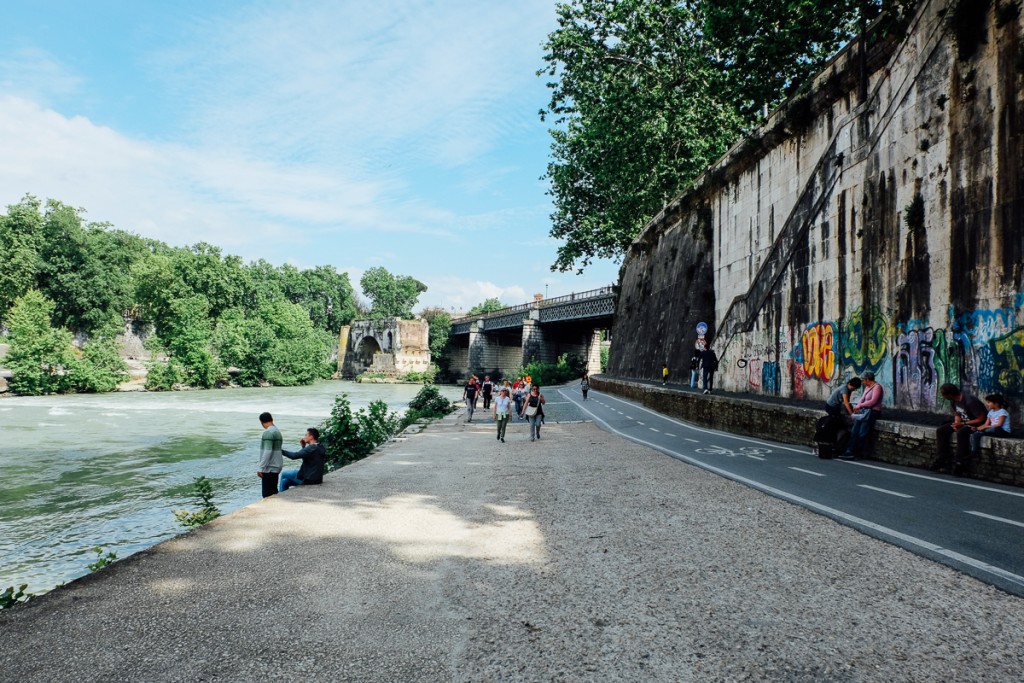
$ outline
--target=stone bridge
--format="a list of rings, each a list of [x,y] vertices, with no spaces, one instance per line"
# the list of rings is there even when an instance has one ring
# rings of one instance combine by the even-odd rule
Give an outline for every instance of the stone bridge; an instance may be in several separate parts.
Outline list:
[[[488,313],[454,319],[449,343],[450,369],[455,374],[509,374],[532,361],[555,363],[561,354],[574,353],[586,359],[590,372],[599,372],[602,332],[611,328],[615,307],[615,293],[612,286],[549,299],[537,298],[532,302],[506,308]]]

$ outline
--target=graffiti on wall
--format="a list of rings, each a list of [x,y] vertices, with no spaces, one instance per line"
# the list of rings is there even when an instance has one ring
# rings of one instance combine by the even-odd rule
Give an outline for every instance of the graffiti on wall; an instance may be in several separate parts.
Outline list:
[[[1008,395],[1024,396],[1024,328],[1018,328],[1012,332],[989,342],[991,351],[993,378],[996,389]]]
[[[840,335],[841,363],[843,367],[851,367],[855,373],[859,374],[867,370],[878,372],[888,355],[890,328],[888,317],[878,306],[873,306],[868,309],[857,309],[843,322]]]
[[[836,372],[836,345],[837,337],[835,324],[830,322],[818,322],[807,327],[802,334],[800,348],[805,377],[822,381],[826,383],[833,379]]]
[[[956,381],[955,365],[950,358],[950,348],[945,330],[936,330],[918,323],[898,324],[894,344],[896,351],[894,362],[894,390],[896,403],[914,410],[935,410],[939,397],[939,388],[943,383]]]

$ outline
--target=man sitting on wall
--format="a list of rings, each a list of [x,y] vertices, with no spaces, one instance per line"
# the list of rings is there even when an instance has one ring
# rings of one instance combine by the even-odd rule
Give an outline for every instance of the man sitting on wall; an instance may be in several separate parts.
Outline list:
[[[280,491],[284,491],[294,485],[308,485],[321,484],[323,480],[326,451],[323,445],[318,443],[319,431],[311,426],[300,441],[301,450],[294,452],[282,449],[283,456],[294,460],[302,460],[302,464],[299,470],[282,472],[280,478]]]
[[[970,456],[970,441],[973,428],[983,424],[988,416],[986,406],[975,396],[963,392],[960,387],[947,383],[940,386],[940,394],[953,405],[954,418],[952,423],[941,426],[936,430],[937,448],[937,457],[929,469],[938,471],[949,466],[951,455],[950,437],[955,433],[957,442],[955,458],[952,464],[952,473],[956,476],[962,475],[966,464]]]

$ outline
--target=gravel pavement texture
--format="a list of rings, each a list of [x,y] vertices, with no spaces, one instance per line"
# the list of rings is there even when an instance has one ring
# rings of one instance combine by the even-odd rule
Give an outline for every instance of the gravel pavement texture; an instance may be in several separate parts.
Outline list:
[[[538,442],[530,443],[524,423],[513,421],[505,444],[498,443],[490,421],[468,423],[458,414],[388,445],[367,459],[326,477],[324,485],[292,489],[124,560],[29,603],[0,613],[0,679],[7,681],[470,681],[1024,681],[1024,604],[1021,599],[829,520],[581,423],[550,421]]]

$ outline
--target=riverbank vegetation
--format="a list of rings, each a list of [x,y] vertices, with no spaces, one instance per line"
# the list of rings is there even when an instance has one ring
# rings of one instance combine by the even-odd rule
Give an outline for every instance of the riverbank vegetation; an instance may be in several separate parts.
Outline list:
[[[373,401],[366,407],[353,412],[347,394],[337,396],[330,415],[319,427],[320,441],[325,446],[327,471],[332,471],[366,457],[376,448],[410,425],[418,421],[443,417],[453,410],[452,402],[442,396],[435,385],[429,384],[424,386],[409,403],[408,409],[403,417],[391,411],[383,401]]]
[[[5,364],[13,372],[12,391],[24,394],[112,390],[127,377],[127,366],[118,355],[115,339],[128,324],[146,340],[148,363],[147,389],[164,390],[186,386],[206,388],[229,383],[245,386],[306,384],[332,375],[335,367],[329,363],[340,328],[358,316],[411,318],[413,305],[426,286],[409,276],[393,275],[382,267],[368,269],[359,283],[372,306],[362,310],[347,274],[325,265],[303,270],[287,264],[277,267],[262,259],[248,264],[210,244],[174,247],[99,223],[86,223],[83,212],[53,199],[44,202],[28,194],[0,217],[0,328],[7,329],[10,348]]]

